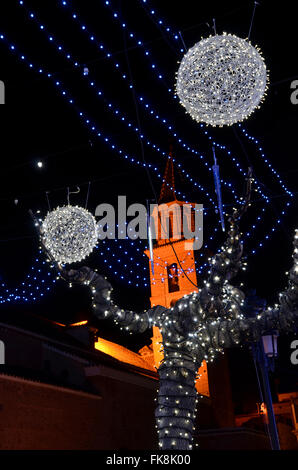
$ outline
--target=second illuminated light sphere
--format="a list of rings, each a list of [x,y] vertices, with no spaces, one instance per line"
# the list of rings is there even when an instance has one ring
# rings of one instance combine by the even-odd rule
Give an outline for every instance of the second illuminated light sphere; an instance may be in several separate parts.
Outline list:
[[[55,261],[62,264],[67,263],[72,263],[80,261],[87,257],[92,251],[97,244],[98,236],[98,231],[95,217],[88,211],[81,207],[68,205],[56,209],[48,213],[43,222],[41,228],[41,236],[43,244]]]
[[[222,34],[209,37],[200,41],[187,51],[182,60],[177,74],[176,91],[181,103],[192,118],[199,122],[203,122],[215,126],[231,125],[245,119],[258,107],[264,96],[267,86],[267,72],[265,63],[259,51],[246,40],[230,34]]]

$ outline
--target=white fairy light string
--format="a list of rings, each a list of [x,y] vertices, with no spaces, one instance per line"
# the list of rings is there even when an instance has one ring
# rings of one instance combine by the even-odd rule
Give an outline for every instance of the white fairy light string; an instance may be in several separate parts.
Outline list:
[[[45,247],[57,263],[72,263],[80,261],[86,258],[93,250],[97,244],[98,236],[98,231],[95,217],[88,211],[81,207],[68,205],[56,209],[48,213],[43,222],[41,227],[42,241]]]
[[[182,104],[194,120],[216,126],[231,125],[245,119],[257,108],[264,97],[267,87],[268,76],[265,63],[258,48],[253,47],[250,42],[231,34],[224,33],[223,35],[216,35],[203,39],[190,48],[183,58],[179,67],[177,75],[176,90]]]
[[[147,311],[137,313],[130,310],[122,309],[113,302],[111,284],[104,278],[86,266],[76,270],[62,272],[63,278],[69,282],[88,285],[91,291],[93,312],[97,319],[111,319],[123,330],[130,334],[145,332],[153,326],[157,326],[162,333],[163,339],[161,346],[164,354],[164,359],[158,370],[159,378],[159,387],[155,415],[160,449],[165,450],[191,450],[193,445],[196,415],[199,396],[195,387],[198,369],[204,359],[211,362],[226,348],[259,341],[262,335],[274,330],[284,333],[292,332],[298,323],[297,309],[298,301],[297,267],[298,263],[298,230],[294,242],[294,264],[288,275],[289,279],[288,288],[279,296],[279,303],[262,311],[253,308],[254,315],[246,316],[247,302],[244,292],[229,282],[247,264],[242,261],[243,248],[239,230],[240,218],[250,204],[250,191],[251,174],[249,179],[245,201],[238,209],[234,209],[233,215],[229,218],[230,228],[227,239],[220,252],[212,258],[209,274],[204,286],[199,292],[194,292],[179,299],[174,306],[169,309],[161,306],[154,307]]]

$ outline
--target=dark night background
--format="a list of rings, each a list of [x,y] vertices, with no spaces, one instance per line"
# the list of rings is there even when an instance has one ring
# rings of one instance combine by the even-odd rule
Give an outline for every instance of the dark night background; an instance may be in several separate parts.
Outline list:
[[[71,196],[71,203],[84,205],[89,181],[91,186],[88,208],[92,213],[100,202],[116,203],[118,195],[127,195],[129,202],[145,203],[154,196],[145,170],[122,159],[101,140],[94,137],[78,118],[72,107],[60,96],[52,82],[30,70],[13,55],[5,43],[0,42],[0,78],[6,85],[6,104],[0,108],[1,123],[0,252],[0,282],[6,282],[10,288],[19,286],[29,271],[38,251],[38,240],[28,210],[47,212],[46,191],[52,207],[66,204],[67,186],[74,190],[79,186],[81,193]],[[270,72],[270,85],[264,104],[243,124],[249,133],[259,139],[269,160],[295,196],[292,206],[271,238],[266,240],[255,256],[248,256],[248,269],[241,279],[248,288],[256,288],[257,294],[272,303],[286,284],[285,272],[290,267],[293,233],[298,224],[297,210],[298,170],[296,145],[298,109],[290,100],[292,80],[298,78],[296,13],[293,2],[272,3],[263,1],[257,8],[251,38],[261,48]],[[136,110],[133,93],[115,71],[105,54],[92,45],[70,18],[69,10],[60,6],[60,0],[26,1],[26,5],[37,13],[40,20],[77,59],[81,66],[75,70],[57,51],[15,0],[1,1],[0,31],[31,60],[48,70],[70,90],[80,108],[84,109],[109,138],[129,153],[141,159],[141,150],[138,136],[110,113],[104,102],[91,93],[83,78],[83,67],[87,66],[90,74],[104,91],[106,99],[116,104],[136,123]],[[192,121],[179,104],[170,99],[167,88],[173,88],[181,47],[156,25],[139,0],[111,2],[127,24],[152,49],[152,57],[164,73],[164,80],[155,79],[142,52],[120,27],[103,0],[68,1],[79,14],[89,29],[105,43],[124,71],[131,76],[137,95],[143,95],[153,108],[175,125],[181,136],[195,148],[205,153],[212,165],[211,145],[199,125]],[[181,31],[187,48],[211,32],[212,17],[216,19],[217,33],[228,32],[247,37],[253,6],[252,1],[200,2],[190,1],[180,2],[152,0],[151,4],[175,31]],[[134,246],[124,242],[122,250],[112,241],[105,244],[88,259],[87,263],[108,275],[115,289],[118,302],[135,309],[149,307],[150,289],[135,277],[138,272],[148,281],[147,261],[141,254],[146,245],[139,243]],[[247,254],[261,242],[274,224],[286,202],[290,200],[260,158],[255,145],[246,140],[235,125],[236,135],[233,128],[208,129],[216,140],[229,146],[245,169],[251,164],[264,192],[270,199],[263,222],[245,246]],[[44,298],[33,303],[0,304],[0,316],[35,314],[66,323],[85,319],[91,316],[89,295],[84,288],[71,289],[60,280]],[[139,107],[139,112],[142,131],[167,152],[173,144],[175,158],[213,195],[214,189],[212,176],[195,157],[176,142],[159,122],[152,119]],[[297,388],[297,366],[290,366],[290,337],[280,340],[281,352],[276,379],[280,391]],[[127,338],[107,323],[98,325],[102,336],[138,350],[150,336]],[[218,151],[217,155],[222,177],[233,183],[239,195],[243,192],[244,182],[234,170],[225,152]],[[241,351],[231,360],[238,375],[249,384],[253,377],[252,361],[247,351]],[[210,205],[204,194],[190,186],[180,170],[176,169],[176,187],[192,201]],[[252,224],[264,206],[257,194],[253,197],[254,203],[243,222],[243,232]],[[154,163],[163,174],[166,159],[145,145],[145,160]],[[209,212],[204,222],[204,239],[208,239],[218,222],[217,215]],[[224,239],[219,231],[214,244],[208,248],[213,253]],[[159,193],[161,181],[151,172],[155,191]],[[226,204],[232,203],[223,187],[223,199]],[[128,258],[137,255],[138,267]],[[36,165],[40,159],[43,163],[43,169]],[[128,278],[134,287],[126,285]]]

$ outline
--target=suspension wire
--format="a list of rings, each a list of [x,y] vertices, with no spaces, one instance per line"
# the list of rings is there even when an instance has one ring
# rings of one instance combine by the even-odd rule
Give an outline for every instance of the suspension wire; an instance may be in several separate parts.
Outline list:
[[[90,190],[91,182],[89,181],[88,183],[87,192],[85,205],[85,209],[87,209],[87,207],[89,199]]]
[[[45,192],[48,206],[49,211],[51,211],[51,208],[49,200],[49,195],[48,197],[49,191],[47,191]]]
[[[205,19],[205,20],[188,27],[182,28],[181,29],[182,32],[189,31],[195,29],[196,29],[201,26],[206,26],[206,24],[209,28],[210,26],[207,21],[207,19]],[[235,8],[226,12],[219,16],[217,17],[221,18],[225,18],[231,16],[237,12],[247,7],[242,6],[238,7]],[[144,4],[142,4],[143,9],[145,10],[147,14],[150,19],[157,27],[161,32],[162,30],[159,24],[154,20],[153,16],[149,14]],[[165,36],[162,31],[162,35],[161,37],[166,40],[166,41],[169,46],[169,42],[165,39]],[[153,42],[153,41],[154,40],[150,41]]]
[[[213,19],[213,25],[214,35],[218,34],[217,33],[216,28],[216,21],[214,17]]]
[[[70,194],[77,194],[81,191],[80,190],[79,186],[77,186],[77,190],[75,191],[70,191],[70,189],[71,188],[67,187],[67,200],[69,206],[70,204]]]
[[[187,48],[184,41],[182,34],[182,32],[180,31],[178,31],[181,41],[185,50],[185,52],[187,52]]]
[[[251,21],[248,35],[248,39],[250,39],[250,37],[252,29],[254,18],[257,4],[258,5],[260,4],[256,1],[254,1],[254,5]]]

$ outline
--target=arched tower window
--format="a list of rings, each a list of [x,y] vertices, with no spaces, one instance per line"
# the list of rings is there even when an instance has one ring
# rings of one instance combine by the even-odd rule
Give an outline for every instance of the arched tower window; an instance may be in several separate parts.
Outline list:
[[[179,285],[179,279],[178,272],[177,263],[173,263],[167,267],[168,284],[168,288],[169,292],[175,292],[180,290]]]

